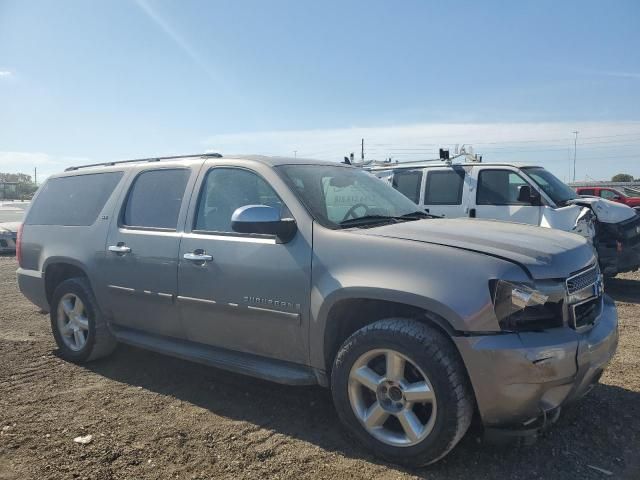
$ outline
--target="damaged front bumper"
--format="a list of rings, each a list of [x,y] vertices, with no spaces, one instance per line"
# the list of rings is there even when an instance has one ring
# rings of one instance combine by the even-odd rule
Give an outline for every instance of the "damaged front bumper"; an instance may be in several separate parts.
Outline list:
[[[466,366],[475,394],[480,416],[484,427],[526,431],[540,427],[540,419],[551,421],[555,419],[561,407],[585,395],[599,379],[604,369],[615,353],[618,340],[617,315],[615,305],[609,297],[604,296],[602,312],[591,329],[584,331],[577,331],[568,327],[550,329],[545,331],[472,336],[461,336],[454,339]]]

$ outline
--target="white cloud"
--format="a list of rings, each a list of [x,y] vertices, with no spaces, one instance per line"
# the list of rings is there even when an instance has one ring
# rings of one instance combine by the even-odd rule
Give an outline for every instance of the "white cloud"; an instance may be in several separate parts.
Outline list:
[[[622,78],[640,79],[640,73],[630,72],[605,71],[607,72],[601,72],[603,75]]]
[[[0,78],[7,78],[13,76],[13,72],[12,71],[4,70],[0,70]]]
[[[634,72],[615,70],[591,69],[578,69],[577,72],[585,74],[603,76],[619,78],[634,79],[640,79],[640,72]]]
[[[212,135],[201,142],[207,149],[225,154],[238,153],[257,153],[271,155],[295,156],[339,161],[351,151],[359,158],[361,138],[365,138],[365,158],[381,160],[391,157],[396,161],[437,158],[439,147],[448,147],[452,152],[456,144],[469,144],[487,160],[536,162],[550,169],[562,178],[567,178],[573,153],[573,131],[579,131],[578,142],[578,179],[585,175],[607,177],[610,169],[618,168],[615,164],[597,165],[599,155],[624,144],[627,150],[619,151],[620,163],[628,165],[640,158],[640,122],[547,122],[543,123],[462,123],[438,124],[432,123],[379,127],[354,127],[338,129],[298,130],[252,132]],[[637,157],[631,158],[632,153],[637,153]],[[640,172],[633,172],[640,177]]]
[[[573,123],[555,122],[551,123],[431,123],[381,127],[354,127],[339,129],[298,130],[251,132],[213,135],[203,140],[202,144],[212,151],[231,152],[257,152],[273,155],[292,156],[294,151],[301,157],[339,160],[345,154],[351,151],[359,152],[361,138],[365,138],[365,153],[372,158],[389,156],[410,149],[423,156],[436,153],[439,147],[453,147],[457,144],[472,144],[478,151],[508,147],[524,149],[534,146],[573,146],[573,131],[579,130],[579,140],[597,137],[628,135],[640,137],[640,122],[577,122]]]

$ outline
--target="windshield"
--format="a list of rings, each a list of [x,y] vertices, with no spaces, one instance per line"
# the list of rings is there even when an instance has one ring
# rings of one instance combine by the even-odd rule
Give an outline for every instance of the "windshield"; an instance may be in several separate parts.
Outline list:
[[[539,167],[527,167],[522,168],[546,194],[559,206],[563,205],[569,200],[580,198],[575,191],[556,177],[551,173],[543,168]]]
[[[391,221],[411,220],[427,217],[423,212],[419,211],[419,207],[384,181],[362,170],[350,167],[318,165],[284,165],[278,167],[298,197],[317,221],[324,226],[334,229],[383,223]]]

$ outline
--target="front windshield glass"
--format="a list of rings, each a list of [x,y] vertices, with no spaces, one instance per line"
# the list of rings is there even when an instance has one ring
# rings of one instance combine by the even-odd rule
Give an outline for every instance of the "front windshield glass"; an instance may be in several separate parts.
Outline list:
[[[546,194],[559,206],[564,205],[569,200],[580,198],[575,191],[556,177],[551,173],[543,168],[539,167],[527,167],[522,168]]]
[[[314,219],[324,226],[334,229],[369,225],[422,218],[427,216],[417,205],[383,181],[369,173],[354,167],[318,165],[284,165],[278,167],[296,194],[312,215]]]

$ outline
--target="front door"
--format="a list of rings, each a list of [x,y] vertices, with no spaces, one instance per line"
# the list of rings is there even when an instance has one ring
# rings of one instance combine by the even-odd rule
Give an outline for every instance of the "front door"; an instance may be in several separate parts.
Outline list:
[[[310,291],[311,246],[300,232],[289,242],[284,245],[271,236],[234,233],[231,228],[231,216],[237,208],[248,205],[267,205],[280,209],[283,216],[291,215],[273,188],[262,176],[250,169],[220,166],[209,169],[200,181],[198,203],[192,209],[191,217],[181,244],[178,272],[178,303],[183,323],[189,340],[215,346],[304,364],[308,358],[307,339]]]
[[[476,178],[475,216],[479,218],[490,219],[534,225],[540,225],[543,206],[533,205],[529,202],[518,202],[518,195],[519,187],[527,185],[534,189],[521,175],[514,170],[492,167],[475,169]]]
[[[183,200],[192,171],[189,167],[143,170],[135,177],[123,202],[122,209],[114,220],[109,234],[101,273],[110,299],[108,303],[114,324],[147,332],[174,337],[185,337],[174,300],[177,293],[177,272],[180,237],[178,230],[179,218],[187,213]]]

